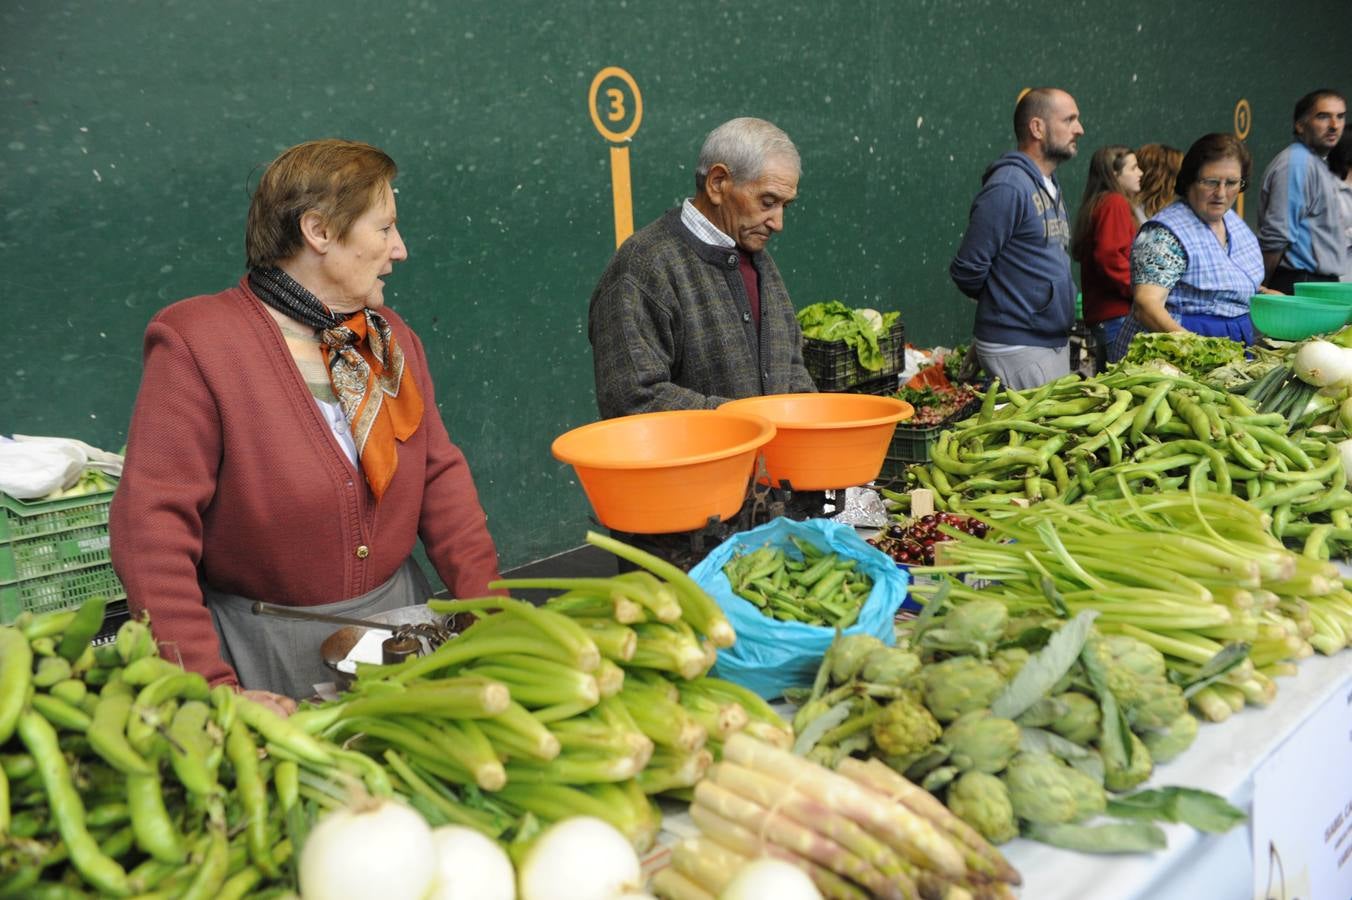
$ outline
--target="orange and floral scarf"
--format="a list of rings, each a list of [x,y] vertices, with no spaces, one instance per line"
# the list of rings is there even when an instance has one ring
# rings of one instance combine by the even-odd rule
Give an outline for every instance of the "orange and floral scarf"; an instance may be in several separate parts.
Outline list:
[[[424,411],[423,400],[387,321],[373,310],[364,309],[341,320],[308,290],[278,268],[258,268],[249,272],[249,284],[259,299],[288,316],[317,329],[332,387],[351,429],[363,474],[378,502],[382,497],[397,469],[397,445],[416,432]]]

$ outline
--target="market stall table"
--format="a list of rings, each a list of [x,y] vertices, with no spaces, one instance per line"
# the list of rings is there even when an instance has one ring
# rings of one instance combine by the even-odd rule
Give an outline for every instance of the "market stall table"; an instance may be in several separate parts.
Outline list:
[[[1183,825],[1166,825],[1169,848],[1154,853],[1113,856],[1073,852],[1018,838],[1000,848],[1023,876],[1019,896],[1033,900],[1245,900],[1264,887],[1253,883],[1252,821],[1219,835],[1205,834]],[[1166,786],[1186,786],[1212,791],[1252,814],[1255,773],[1274,752],[1332,698],[1352,694],[1352,657],[1345,653],[1327,657],[1320,656],[1300,661],[1296,675],[1279,679],[1277,699],[1267,708],[1248,707],[1221,723],[1203,723],[1193,747],[1173,761],[1160,767],[1141,789]],[[1330,768],[1340,765],[1331,756],[1307,761],[1311,767]],[[1308,900],[1309,894],[1287,891],[1285,900]],[[1344,743],[1341,768],[1352,766]],[[1352,884],[1340,896],[1352,895]]]

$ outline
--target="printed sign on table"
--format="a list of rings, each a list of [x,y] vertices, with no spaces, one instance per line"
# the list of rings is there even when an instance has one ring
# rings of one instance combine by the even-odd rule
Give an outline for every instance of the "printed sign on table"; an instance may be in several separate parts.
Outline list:
[[[1330,698],[1255,771],[1252,830],[1255,900],[1345,900],[1352,897],[1352,684]]]

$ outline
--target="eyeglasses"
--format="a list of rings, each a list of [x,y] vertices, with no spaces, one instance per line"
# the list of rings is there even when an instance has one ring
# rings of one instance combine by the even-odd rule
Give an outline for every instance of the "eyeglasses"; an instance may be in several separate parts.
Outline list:
[[[1214,192],[1223,187],[1228,192],[1243,191],[1247,186],[1247,181],[1242,179],[1233,179],[1199,178],[1196,183],[1208,192]]]

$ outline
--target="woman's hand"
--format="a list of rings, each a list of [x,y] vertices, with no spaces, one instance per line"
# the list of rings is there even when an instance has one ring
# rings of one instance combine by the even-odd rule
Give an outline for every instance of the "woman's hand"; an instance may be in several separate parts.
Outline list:
[[[286,717],[295,712],[297,708],[297,704],[295,700],[287,696],[263,690],[243,690],[238,692],[243,696],[270,709],[279,715]]]
[[[1186,330],[1170,316],[1165,306],[1169,291],[1161,285],[1143,283],[1135,286],[1133,296],[1133,313],[1146,329],[1155,332],[1177,332]]]
[[[1260,285],[1258,289],[1258,294],[1277,295],[1282,295],[1282,292],[1269,288],[1264,285]]]

